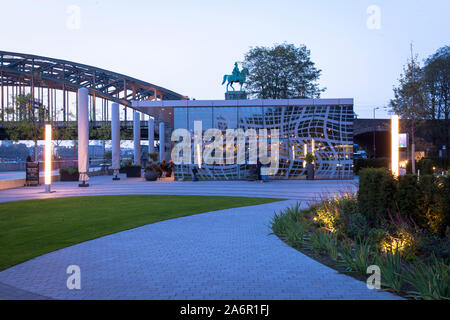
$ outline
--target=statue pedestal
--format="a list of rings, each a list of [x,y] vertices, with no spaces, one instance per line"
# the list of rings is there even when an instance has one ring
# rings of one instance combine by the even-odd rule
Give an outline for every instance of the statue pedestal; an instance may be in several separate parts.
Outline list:
[[[229,91],[225,93],[225,100],[236,100],[247,99],[247,96],[245,91]]]

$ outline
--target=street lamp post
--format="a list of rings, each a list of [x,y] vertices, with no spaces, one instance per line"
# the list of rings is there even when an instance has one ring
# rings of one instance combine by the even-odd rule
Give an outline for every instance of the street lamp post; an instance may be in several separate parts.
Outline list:
[[[376,158],[376,129],[375,122],[374,120],[373,135],[373,158]],[[378,110],[379,108],[380,107],[377,107],[373,108],[373,118],[375,121],[375,110]]]

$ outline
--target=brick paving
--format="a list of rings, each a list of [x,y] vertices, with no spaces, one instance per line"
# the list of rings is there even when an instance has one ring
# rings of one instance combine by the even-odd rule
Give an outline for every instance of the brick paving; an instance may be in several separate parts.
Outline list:
[[[270,233],[269,224],[274,212],[293,204],[295,199],[255,206],[222,210],[159,222],[82,243],[44,255],[0,272],[0,299],[179,299],[366,299],[400,299],[392,294],[367,289],[366,284],[329,268],[288,246]],[[69,275],[65,272],[69,265],[78,265],[81,270],[81,290],[68,290],[66,284]],[[291,189],[295,186],[311,197],[318,189],[299,184],[290,184]],[[270,183],[261,188],[268,188],[266,193],[275,194],[281,191],[268,191]],[[223,187],[218,186],[219,194],[224,193]]]

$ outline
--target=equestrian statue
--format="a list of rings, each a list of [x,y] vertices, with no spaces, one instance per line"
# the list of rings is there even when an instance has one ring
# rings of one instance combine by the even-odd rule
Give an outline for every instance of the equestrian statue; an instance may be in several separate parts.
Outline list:
[[[233,88],[233,83],[239,83],[240,85],[240,89],[242,92],[242,87],[245,82],[246,84],[246,77],[249,73],[247,68],[243,68],[240,72],[239,70],[237,62],[235,62],[234,67],[234,68],[231,75],[224,75],[222,85],[227,81],[227,85],[226,89],[228,93],[229,91],[228,86],[229,88],[230,85],[234,92],[235,90],[234,86]]]

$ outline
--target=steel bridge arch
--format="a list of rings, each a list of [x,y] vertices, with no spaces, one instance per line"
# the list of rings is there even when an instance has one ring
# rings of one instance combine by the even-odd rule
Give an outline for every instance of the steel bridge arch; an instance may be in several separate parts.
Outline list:
[[[14,86],[19,85],[42,88],[48,88],[76,92],[79,88],[84,87],[88,89],[90,95],[112,101],[134,109],[131,104],[131,100],[179,100],[188,99],[188,97],[159,86],[121,74],[103,69],[87,65],[64,60],[28,54],[3,51],[0,51],[0,74],[2,90],[3,93],[3,86]]]

